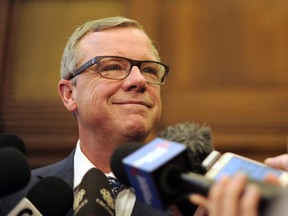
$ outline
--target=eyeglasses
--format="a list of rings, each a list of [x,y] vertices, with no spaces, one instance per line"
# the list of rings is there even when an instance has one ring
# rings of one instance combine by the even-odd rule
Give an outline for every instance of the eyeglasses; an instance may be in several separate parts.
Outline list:
[[[146,60],[142,61],[129,59],[127,58],[116,56],[98,56],[93,58],[75,70],[73,74],[69,79],[70,80],[80,74],[93,65],[96,64],[97,73],[99,73],[101,77],[109,79],[118,80],[122,80],[128,77],[130,73],[133,66],[137,66],[139,69],[142,75],[146,80],[149,83],[157,85],[162,85],[164,84],[169,71],[169,66],[159,62]]]

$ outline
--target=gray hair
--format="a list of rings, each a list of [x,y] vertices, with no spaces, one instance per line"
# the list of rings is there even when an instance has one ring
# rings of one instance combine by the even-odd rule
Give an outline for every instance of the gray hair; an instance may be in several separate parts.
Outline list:
[[[69,39],[64,50],[61,63],[61,69],[60,74],[62,79],[69,79],[71,75],[74,71],[76,67],[77,61],[78,63],[83,55],[80,50],[78,45],[81,38],[89,32],[96,32],[101,31],[107,29],[118,27],[133,27],[138,29],[142,31],[146,34],[141,24],[135,20],[129,19],[125,17],[118,16],[116,17],[111,17],[90,21],[85,23],[76,29]],[[160,58],[157,50],[151,40],[151,46],[156,57],[160,62]]]

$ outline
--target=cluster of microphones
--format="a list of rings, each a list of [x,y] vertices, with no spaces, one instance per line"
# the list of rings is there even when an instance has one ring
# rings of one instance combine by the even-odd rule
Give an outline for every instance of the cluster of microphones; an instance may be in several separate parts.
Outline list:
[[[165,211],[172,205],[178,206],[184,216],[195,208],[187,198],[189,194],[196,193],[206,196],[215,180],[205,177],[208,168],[203,167],[203,161],[214,152],[211,132],[209,127],[187,122],[170,126],[159,133],[157,138],[146,144],[140,143],[126,143],[119,146],[113,153],[111,159],[111,169],[118,180],[127,186],[133,187],[136,195],[136,199],[160,211]],[[42,215],[66,215],[72,207],[75,216],[94,215],[115,215],[115,206],[111,189],[106,175],[95,168],[91,168],[84,176],[79,186],[74,190],[63,180],[54,176],[44,178],[30,188],[27,194],[10,212],[7,216]],[[0,199],[5,196],[19,191],[29,183],[31,173],[29,165],[25,156],[25,144],[17,135],[3,134],[0,137],[0,177],[1,181],[0,188]],[[258,185],[262,194],[259,207],[260,215],[266,216],[270,215],[283,216],[287,211],[286,204],[288,200],[288,191],[282,187],[274,186],[259,181],[252,181]]]
[[[8,213],[4,213],[9,216],[24,216],[59,215],[65,215],[71,207],[73,200],[73,193],[71,187],[63,180],[54,176],[50,176],[42,179],[30,188],[30,189],[24,198],[20,200],[18,204]],[[0,182],[1,180],[0,189],[0,200],[11,194],[20,190],[29,184],[31,173],[30,166],[26,157],[26,149],[24,141],[19,136],[12,134],[1,134],[0,137]],[[5,215],[3,213],[0,208],[0,215]]]

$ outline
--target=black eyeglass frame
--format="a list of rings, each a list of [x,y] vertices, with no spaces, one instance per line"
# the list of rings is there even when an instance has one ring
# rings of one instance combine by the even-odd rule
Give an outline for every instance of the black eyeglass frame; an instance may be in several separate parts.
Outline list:
[[[70,80],[82,73],[87,69],[93,65],[96,64],[100,65],[99,64],[101,59],[106,58],[118,58],[127,60],[130,64],[131,65],[129,70],[124,78],[118,79],[112,78],[108,78],[104,76],[101,75],[101,73],[99,73],[101,77],[103,77],[109,79],[118,80],[122,80],[128,77],[131,71],[133,66],[137,66],[141,72],[141,67],[142,63],[156,63],[162,65],[165,69],[164,74],[160,81],[160,83],[155,83],[148,81],[149,83],[157,85],[163,85],[169,72],[169,66],[160,62],[149,60],[135,60],[119,56],[96,56],[88,61],[82,65],[77,69],[73,72],[72,76],[67,79]]]

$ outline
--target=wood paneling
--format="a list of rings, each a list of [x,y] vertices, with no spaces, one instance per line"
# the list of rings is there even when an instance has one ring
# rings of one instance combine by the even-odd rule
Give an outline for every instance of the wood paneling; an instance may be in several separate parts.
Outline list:
[[[14,133],[22,138],[26,146],[27,157],[28,157],[31,167],[37,167],[58,161],[70,153],[75,146],[78,138],[77,133],[78,133],[76,120],[74,118],[64,107],[60,101],[58,102],[44,103],[33,101],[22,101],[18,100],[12,102],[6,103],[3,111],[4,115],[5,128],[5,132]]]
[[[237,0],[206,1],[196,0],[191,1],[179,0],[167,0],[153,6],[158,8],[157,20],[151,23],[153,29],[158,29],[155,40],[160,42],[160,48],[163,61],[170,65],[171,71],[167,82],[162,90],[164,109],[160,124],[162,128],[176,122],[190,121],[211,126],[213,134],[215,147],[219,150],[235,152],[261,161],[267,157],[287,152],[288,116],[288,27],[288,3],[281,0],[274,1],[264,0],[245,1]],[[133,16],[142,22],[147,22],[145,12],[138,13],[134,11]],[[136,1],[137,7],[145,7],[142,1]],[[153,12],[152,17],[157,17]],[[151,11],[155,12],[155,8]]]
[[[4,94],[4,63],[6,60],[6,51],[7,45],[6,47],[7,40],[7,36],[9,16],[9,7],[8,0],[2,0],[4,1],[0,1],[0,131],[2,131],[4,130],[3,119],[3,115],[2,111]]]

